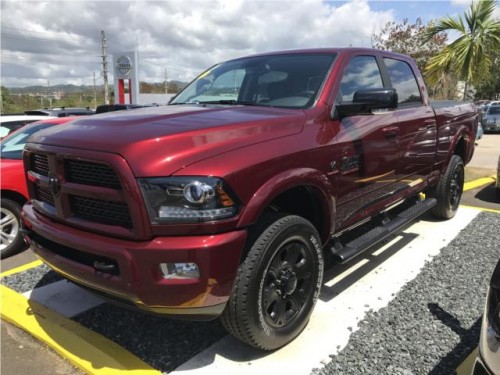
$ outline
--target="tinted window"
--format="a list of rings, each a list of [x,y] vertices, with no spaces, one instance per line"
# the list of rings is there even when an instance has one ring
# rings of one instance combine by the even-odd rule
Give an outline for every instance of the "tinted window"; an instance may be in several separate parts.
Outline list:
[[[335,58],[335,54],[285,54],[281,55],[267,55],[244,58],[223,63],[212,68],[202,74],[169,103],[172,105],[198,103],[231,105],[232,104],[240,104],[292,108],[307,108],[312,106],[331,65]]]
[[[491,106],[489,109],[488,114],[494,115],[493,114],[497,115],[495,114],[500,114],[500,106]]]
[[[403,61],[388,58],[384,58],[384,61],[389,73],[393,88],[397,91],[399,104],[412,103],[421,103],[421,97],[417,82],[412,70],[409,64]]]
[[[352,101],[355,92],[363,89],[376,88],[383,88],[383,83],[377,62],[374,56],[358,56],[351,59],[348,65],[341,82],[340,97],[342,102],[347,102]]]

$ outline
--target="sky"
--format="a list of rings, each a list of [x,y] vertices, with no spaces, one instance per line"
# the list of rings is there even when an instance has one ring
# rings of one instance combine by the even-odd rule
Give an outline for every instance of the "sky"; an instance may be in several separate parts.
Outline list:
[[[444,16],[462,14],[471,5],[469,0],[429,1],[375,1],[363,0],[341,1],[230,0],[168,1],[125,0],[103,1],[79,1],[1,0],[1,85],[8,87],[44,86],[60,84],[92,85],[94,74],[98,85],[103,83],[102,72],[101,29],[106,33],[109,68],[112,72],[112,54],[136,50],[138,54],[139,80],[149,82],[163,82],[166,75],[168,80],[190,81],[198,74],[215,63],[255,53],[301,48],[354,46],[371,47],[371,36],[389,21],[401,22],[406,18],[413,24],[419,16],[426,23]],[[495,16],[500,19],[500,6],[497,6]],[[109,83],[113,82],[110,74]]]

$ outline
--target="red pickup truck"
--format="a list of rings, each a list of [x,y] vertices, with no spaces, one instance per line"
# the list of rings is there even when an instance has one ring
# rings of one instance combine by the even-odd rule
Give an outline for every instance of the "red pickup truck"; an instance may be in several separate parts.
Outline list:
[[[445,103],[439,107],[431,106],[422,77],[410,57],[378,50],[349,48],[288,51],[251,56],[217,64],[200,75],[166,106],[92,116],[37,133],[26,146],[24,160],[31,200],[23,207],[24,236],[40,259],[65,277],[113,301],[172,316],[191,319],[212,319],[219,316],[227,330],[239,339],[255,347],[270,350],[281,347],[295,338],[306,326],[321,289],[325,256],[344,263],[430,209],[439,218],[452,218],[459,206],[464,179],[464,166],[472,157],[478,117],[472,104]]]

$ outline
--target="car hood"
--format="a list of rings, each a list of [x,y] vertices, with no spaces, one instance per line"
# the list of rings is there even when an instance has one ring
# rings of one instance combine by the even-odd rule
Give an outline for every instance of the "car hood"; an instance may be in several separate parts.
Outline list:
[[[24,174],[23,161],[14,159],[1,159],[0,166],[1,181],[2,189],[11,189],[15,186],[24,183]]]
[[[218,106],[182,105],[148,108],[106,113],[76,120],[71,123],[42,130],[30,138],[29,142],[57,146],[115,153],[125,158],[131,167],[136,177],[168,175],[194,162],[239,148],[273,139],[298,133],[302,130],[306,116],[302,110],[241,106]]]

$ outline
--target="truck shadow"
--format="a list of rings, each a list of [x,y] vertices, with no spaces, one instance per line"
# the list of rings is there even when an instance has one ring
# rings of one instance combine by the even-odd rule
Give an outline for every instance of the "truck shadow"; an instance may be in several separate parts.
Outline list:
[[[500,203],[496,197],[495,188],[495,183],[490,183],[492,184],[487,185],[478,191],[473,197],[484,202],[491,203],[497,203],[500,208]]]

